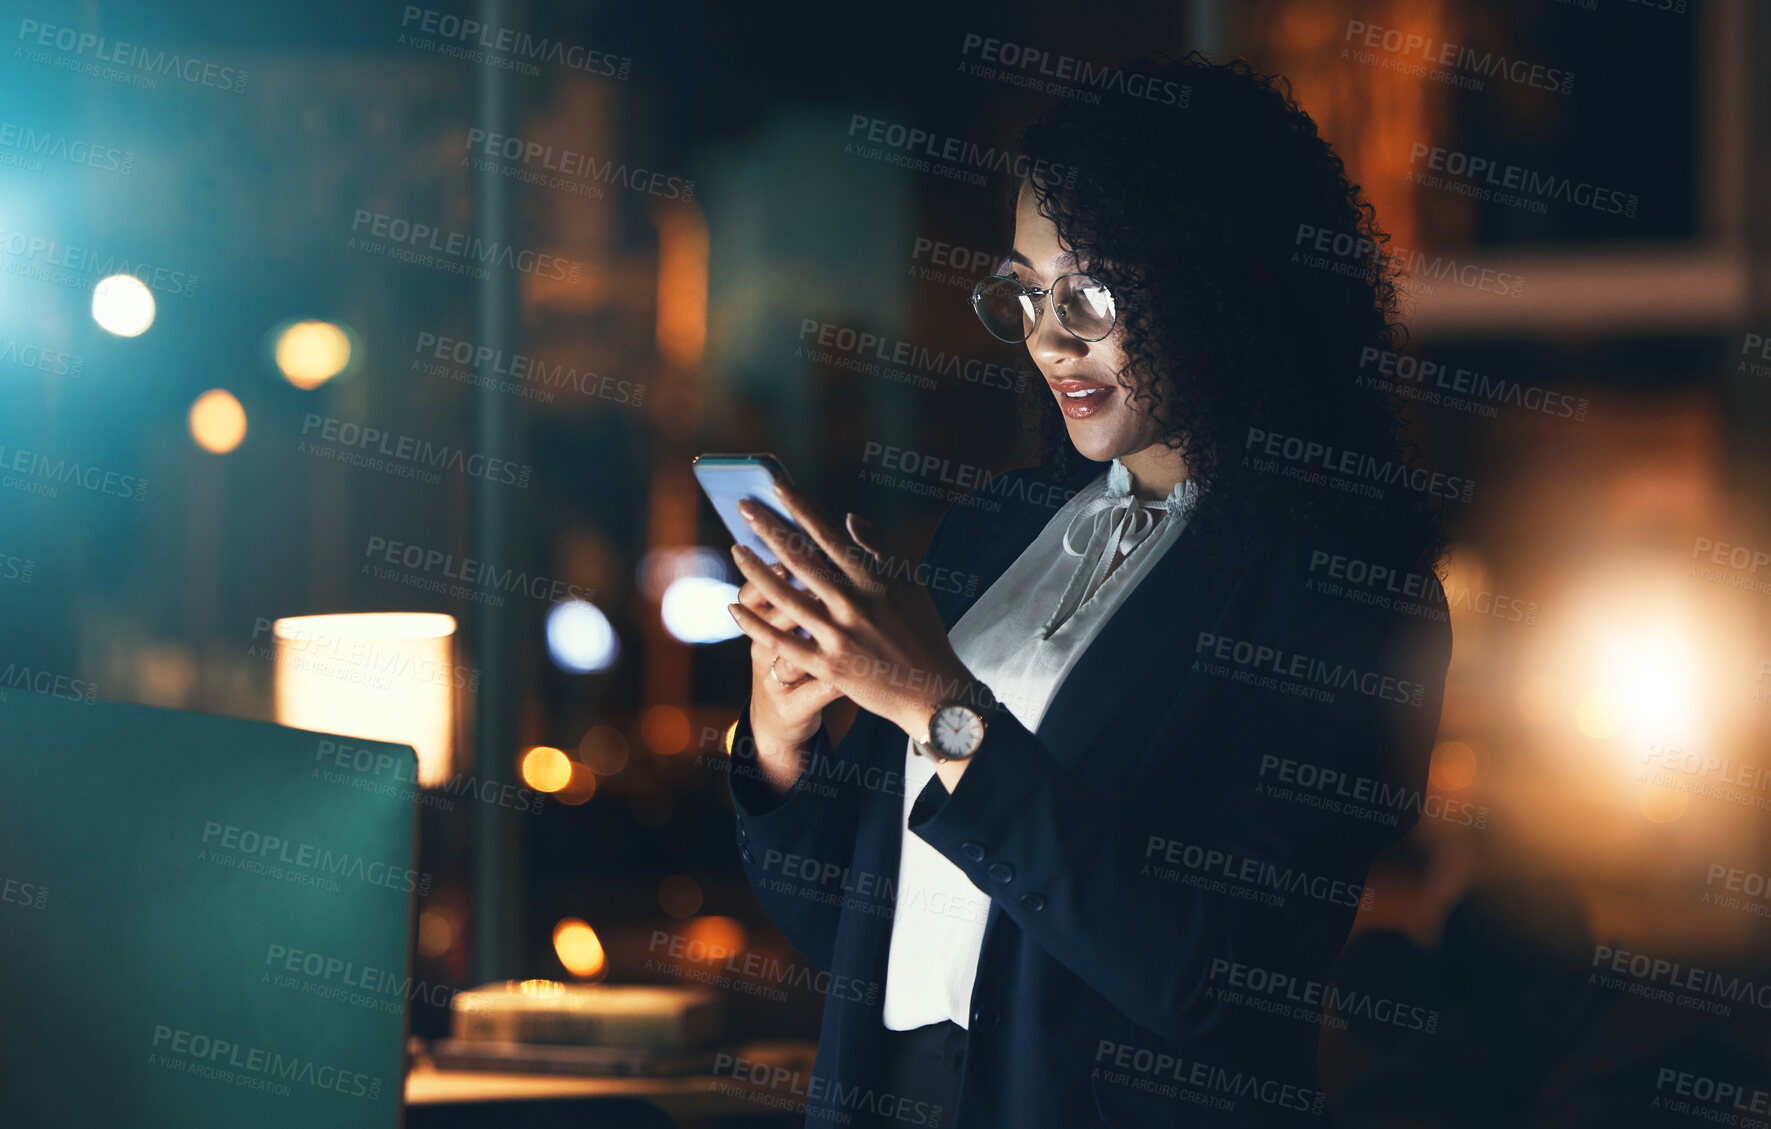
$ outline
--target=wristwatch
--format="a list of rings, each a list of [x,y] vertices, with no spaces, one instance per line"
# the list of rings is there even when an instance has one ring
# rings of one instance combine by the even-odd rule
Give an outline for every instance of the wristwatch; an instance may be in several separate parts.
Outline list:
[[[936,706],[930,717],[927,727],[928,737],[924,740],[911,739],[918,753],[940,762],[952,760],[968,760],[981,748],[989,722],[985,714],[962,701],[947,701]]]

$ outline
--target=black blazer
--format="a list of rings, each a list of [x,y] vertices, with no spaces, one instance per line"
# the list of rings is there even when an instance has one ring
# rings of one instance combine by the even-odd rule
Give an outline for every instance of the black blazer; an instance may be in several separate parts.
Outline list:
[[[791,944],[831,976],[806,1124],[1042,1127],[1329,1123],[1313,1064],[1328,975],[1360,904],[1385,896],[1364,886],[1371,859],[1419,818],[1451,649],[1444,595],[1431,576],[1352,584],[1378,554],[1354,537],[1275,528],[1246,559],[1209,564],[1189,527],[1111,617],[1061,686],[1035,733],[1002,710],[955,791],[933,778],[912,807],[911,829],[958,866],[991,900],[973,996],[959,1109],[898,1108],[884,1081],[882,1009],[899,868],[905,733],[864,710],[836,748],[821,729],[808,767],[787,795],[776,798],[757,774],[747,703],[734,736],[731,781],[739,856],[759,900]],[[1009,472],[949,508],[917,570],[949,627],[1028,545],[1072,494],[1105,470],[1095,462],[1054,488],[1033,468]]]

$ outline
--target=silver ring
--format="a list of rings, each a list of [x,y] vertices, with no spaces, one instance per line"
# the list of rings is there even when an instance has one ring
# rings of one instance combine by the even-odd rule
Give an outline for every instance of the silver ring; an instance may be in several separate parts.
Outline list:
[[[781,680],[775,670],[775,666],[781,656],[777,655],[772,661],[769,669],[771,675],[780,686],[789,687],[799,684],[803,679],[790,683]]]

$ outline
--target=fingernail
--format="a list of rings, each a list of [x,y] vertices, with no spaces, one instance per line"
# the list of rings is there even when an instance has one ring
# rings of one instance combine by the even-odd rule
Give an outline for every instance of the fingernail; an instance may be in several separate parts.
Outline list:
[[[753,517],[756,511],[756,504],[746,497],[738,502],[738,508],[740,513],[747,518]]]
[[[732,553],[735,559],[742,561],[748,552],[747,548],[741,544],[734,544],[732,547]]]

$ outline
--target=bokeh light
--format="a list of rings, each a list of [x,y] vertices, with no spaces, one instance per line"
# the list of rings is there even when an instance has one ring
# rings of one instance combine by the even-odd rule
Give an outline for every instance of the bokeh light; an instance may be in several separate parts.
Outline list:
[[[344,371],[352,359],[351,337],[340,327],[326,321],[308,320],[296,322],[284,328],[277,338],[275,349],[275,362],[288,383],[305,390],[317,387]]]
[[[521,765],[521,774],[524,781],[529,787],[544,793],[557,793],[567,786],[572,776],[572,763],[562,750],[547,746],[539,746],[531,749],[524,755]]]
[[[570,673],[592,673],[604,670],[613,664],[619,652],[618,640],[611,624],[602,611],[588,601],[573,599],[554,605],[547,616],[546,635],[550,657],[559,668]]]
[[[676,874],[666,877],[660,884],[658,898],[661,908],[672,917],[683,918],[691,917],[701,909],[704,899],[700,885],[687,875]]]
[[[669,705],[657,705],[646,710],[641,719],[641,737],[648,749],[660,755],[674,755],[688,748],[692,738],[692,724],[686,712],[677,707]]]
[[[713,578],[684,575],[670,582],[662,597],[660,613],[666,630],[679,641],[692,644],[712,644],[742,635],[728,607],[738,599],[738,586]]]
[[[593,772],[600,775],[615,775],[627,766],[630,756],[630,749],[626,739],[618,729],[605,725],[596,725],[586,731],[579,743],[579,759]]]
[[[188,414],[188,428],[195,442],[205,450],[215,454],[227,454],[239,446],[247,432],[247,418],[244,408],[235,396],[223,389],[213,389],[204,393],[193,402]]]
[[[141,335],[153,324],[156,314],[155,300],[147,286],[131,275],[119,274],[102,279],[94,289],[91,309],[94,320],[100,327],[117,336],[134,337]]]
[[[555,926],[553,936],[555,951],[566,970],[579,979],[597,978],[607,970],[607,960],[603,945],[596,933],[588,923],[578,918],[569,917],[560,920]]]

